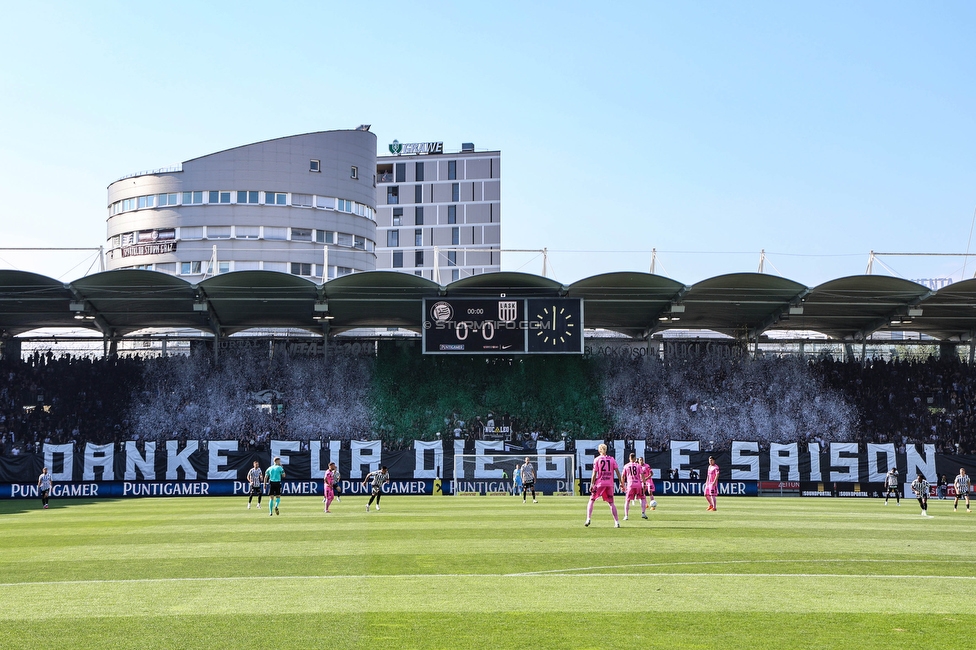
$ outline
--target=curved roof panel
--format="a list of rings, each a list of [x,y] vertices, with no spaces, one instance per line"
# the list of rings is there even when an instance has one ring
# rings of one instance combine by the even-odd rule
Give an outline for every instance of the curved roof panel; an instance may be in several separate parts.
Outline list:
[[[317,329],[318,325],[313,319],[315,303],[320,293],[316,284],[302,277],[279,272],[258,270],[254,271],[239,271],[218,275],[204,280],[197,285],[198,300],[205,300],[210,306],[209,314],[214,327],[229,333],[256,327]]]
[[[679,322],[669,321],[666,326],[674,328],[708,329],[729,334],[745,334],[764,329],[774,322],[777,316],[794,301],[808,290],[805,286],[789,279],[757,273],[740,273],[719,276],[695,283],[681,299],[681,303],[685,308],[684,312],[672,313],[672,317],[680,318]]]
[[[454,297],[496,296],[504,292],[508,297],[531,296],[557,296],[566,290],[561,283],[544,277],[531,274],[515,272],[501,272],[499,273],[488,273],[470,276],[448,284],[445,288],[446,295]]]
[[[122,335],[144,328],[161,327],[188,327],[207,330],[206,320],[193,312],[194,290],[188,282],[168,274],[145,270],[112,270],[84,277],[72,282],[69,286],[76,299],[83,300],[102,331],[109,330]]]
[[[331,329],[346,329],[360,327],[401,327],[419,331],[422,320],[422,298],[436,296],[441,289],[439,284],[414,275],[390,271],[371,271],[347,275],[327,282],[323,287],[323,297],[327,300],[330,314],[334,317],[330,325]]]
[[[41,275],[17,270],[0,270],[0,335],[13,336],[42,327],[76,327],[86,325],[75,320],[69,306],[73,296],[63,282]]]
[[[814,288],[803,298],[802,313],[790,316],[788,328],[817,331],[834,338],[847,339],[862,339],[879,329],[890,327],[892,318],[901,314],[907,315],[908,309],[933,292],[927,288],[911,281],[887,276],[861,275],[842,278],[826,282]],[[783,327],[784,322],[776,327]]]
[[[631,335],[641,335],[659,323],[658,319],[686,289],[685,285],[674,280],[653,274],[634,272],[614,272],[593,276],[577,281],[568,287],[567,296],[582,298],[584,302],[584,322],[587,327],[608,329]]]

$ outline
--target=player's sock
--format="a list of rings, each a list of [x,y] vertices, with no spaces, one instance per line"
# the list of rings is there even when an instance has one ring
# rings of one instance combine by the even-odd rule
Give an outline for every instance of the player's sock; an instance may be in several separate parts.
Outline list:
[[[589,522],[592,516],[592,513],[594,505],[594,499],[593,501],[592,499],[588,501],[587,510],[587,522]]]
[[[618,512],[615,503],[611,502],[610,506],[611,512],[613,516],[615,523],[616,521],[619,525]]]

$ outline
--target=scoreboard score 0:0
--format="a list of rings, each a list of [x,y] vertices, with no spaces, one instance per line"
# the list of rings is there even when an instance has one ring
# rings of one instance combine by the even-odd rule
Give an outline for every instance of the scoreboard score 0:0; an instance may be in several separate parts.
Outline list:
[[[581,354],[583,349],[582,302],[576,298],[545,298],[512,299],[500,298],[471,298],[425,299],[423,322],[423,354],[507,354],[536,353]]]

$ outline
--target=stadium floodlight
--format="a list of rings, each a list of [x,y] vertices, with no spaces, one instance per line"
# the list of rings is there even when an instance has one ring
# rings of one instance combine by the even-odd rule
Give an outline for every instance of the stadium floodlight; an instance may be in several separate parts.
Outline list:
[[[519,454],[487,450],[479,454],[455,454],[452,493],[456,495],[508,495],[514,492],[514,469],[524,464],[525,458],[529,458],[535,469],[536,476],[535,489],[538,494],[555,495],[570,495],[579,494],[576,472],[575,455],[562,453],[527,452]]]
[[[921,317],[924,311],[920,308],[909,308],[908,312],[908,316],[913,318],[916,317]]]

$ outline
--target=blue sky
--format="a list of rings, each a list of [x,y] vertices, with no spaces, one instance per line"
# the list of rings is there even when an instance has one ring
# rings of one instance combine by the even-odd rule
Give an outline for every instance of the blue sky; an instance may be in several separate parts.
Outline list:
[[[465,142],[502,151],[503,248],[548,249],[552,276],[565,283],[603,271],[650,269],[651,249],[658,249],[657,272],[689,284],[722,273],[758,270],[760,249],[767,250],[767,270],[809,285],[865,271],[869,252],[966,252],[976,205],[976,100],[975,3],[879,2],[392,3],[4,2],[6,32],[0,44],[0,247],[98,247],[105,238],[106,186],[120,176],[263,139],[371,123],[381,150],[395,138],[402,142],[440,140],[452,151]],[[21,253],[0,250],[0,268],[22,268],[70,281],[84,274],[93,260],[89,253]],[[908,278],[963,277],[962,257],[881,257],[896,274]],[[503,269],[541,273],[543,260],[535,254],[503,256]],[[968,278],[976,271],[976,258],[965,266]]]

